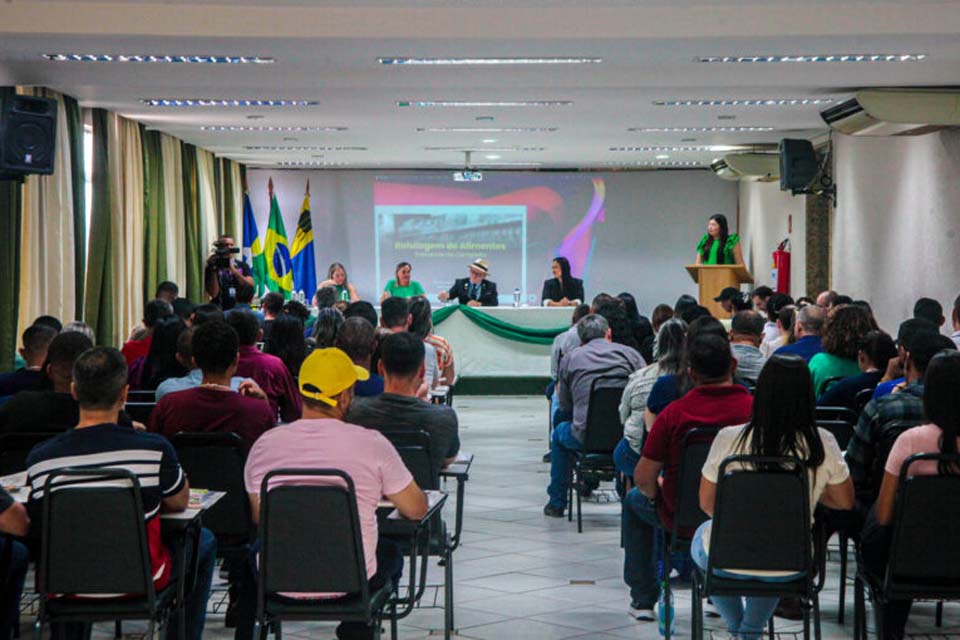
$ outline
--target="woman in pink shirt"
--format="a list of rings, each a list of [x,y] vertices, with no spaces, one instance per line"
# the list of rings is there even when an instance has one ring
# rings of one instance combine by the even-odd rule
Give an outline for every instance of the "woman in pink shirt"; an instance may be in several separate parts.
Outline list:
[[[889,454],[875,510],[876,527],[868,520],[862,539],[863,557],[869,568],[876,575],[883,575],[889,555],[891,527],[902,465],[912,455],[922,453],[956,454],[960,447],[960,352],[943,351],[932,359],[925,373],[923,400],[924,415],[931,423],[905,430],[896,440]],[[912,600],[890,601],[884,612],[885,637],[902,639]],[[909,475],[960,474],[960,466],[956,463],[929,461],[911,463]]]

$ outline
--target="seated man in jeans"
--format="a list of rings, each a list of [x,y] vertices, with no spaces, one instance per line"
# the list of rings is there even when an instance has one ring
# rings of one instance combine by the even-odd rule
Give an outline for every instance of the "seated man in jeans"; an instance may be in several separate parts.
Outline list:
[[[720,427],[743,424],[751,418],[752,397],[745,387],[731,382],[736,365],[727,340],[717,335],[705,334],[696,336],[688,346],[690,373],[695,385],[687,394],[671,403],[658,415],[647,436],[634,475],[635,488],[630,490],[623,500],[622,525],[625,556],[624,580],[631,590],[630,614],[639,620],[651,621],[655,619],[653,608],[659,597],[659,582],[657,573],[656,538],[658,526],[672,531],[683,439],[687,432],[700,427]],[[680,531],[681,535],[691,536],[694,531]],[[659,481],[663,470],[662,487]],[[687,496],[695,500],[698,496]]]
[[[96,347],[82,354],[73,366],[72,393],[79,403],[80,418],[75,428],[34,447],[27,459],[30,493],[28,507],[37,528],[40,519],[45,483],[52,473],[72,467],[125,469],[137,475],[140,483],[148,545],[155,586],[160,590],[175,580],[173,554],[161,538],[160,511],[183,511],[189,502],[189,485],[172,445],[162,437],[117,425],[118,415],[127,398],[127,366],[122,354],[114,348]],[[190,640],[201,640],[216,554],[216,541],[210,530],[202,529],[198,549],[199,565],[195,586],[185,599],[186,632]],[[62,623],[61,638],[83,638],[90,636],[90,625],[86,623]],[[167,631],[167,638],[178,637],[178,625],[172,624]],[[110,523],[92,522],[91,526],[108,527]],[[188,566],[192,549],[188,547]]]
[[[582,449],[592,383],[598,378],[611,376],[621,377],[625,383],[629,375],[644,365],[644,361],[637,350],[612,341],[612,332],[606,319],[598,314],[589,314],[576,324],[581,346],[566,354],[560,364],[556,390],[559,406],[554,418],[555,427],[551,437],[551,460],[550,483],[547,490],[549,501],[544,508],[544,514],[551,517],[562,517],[566,508],[571,464],[571,451]]]

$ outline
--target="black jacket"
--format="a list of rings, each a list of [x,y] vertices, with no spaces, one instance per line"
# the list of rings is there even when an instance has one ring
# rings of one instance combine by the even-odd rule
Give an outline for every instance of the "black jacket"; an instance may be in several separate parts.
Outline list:
[[[557,278],[552,278],[544,281],[541,297],[540,301],[551,300],[558,303],[565,295],[560,282]],[[581,303],[585,301],[584,297],[583,280],[571,277],[566,287],[567,292],[566,296],[568,300],[579,300]]]
[[[479,301],[482,306],[498,306],[498,295],[496,283],[485,279],[480,283],[480,292]],[[468,278],[461,278],[456,280],[451,288],[447,292],[451,300],[457,299],[460,304],[466,304],[470,299],[468,295],[470,282]]]

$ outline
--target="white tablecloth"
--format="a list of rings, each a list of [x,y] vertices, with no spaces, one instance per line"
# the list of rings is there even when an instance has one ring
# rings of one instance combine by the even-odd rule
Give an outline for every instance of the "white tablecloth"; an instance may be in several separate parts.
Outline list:
[[[454,351],[457,376],[462,377],[507,377],[550,376],[550,345],[529,344],[503,338],[482,329],[458,311],[435,327],[434,333],[450,341]],[[507,323],[530,328],[552,328],[569,327],[573,311],[572,307],[482,307],[480,311]]]

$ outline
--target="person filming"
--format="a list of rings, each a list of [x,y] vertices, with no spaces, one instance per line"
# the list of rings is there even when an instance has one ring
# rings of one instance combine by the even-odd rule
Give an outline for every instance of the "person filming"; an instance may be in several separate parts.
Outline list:
[[[232,256],[241,252],[235,245],[233,237],[226,235],[221,235],[213,246],[213,251],[206,263],[205,270],[205,289],[212,302],[217,304],[225,311],[234,307],[236,303],[236,295],[238,286],[243,283],[253,287],[254,283],[250,267],[244,262],[236,260]]]

